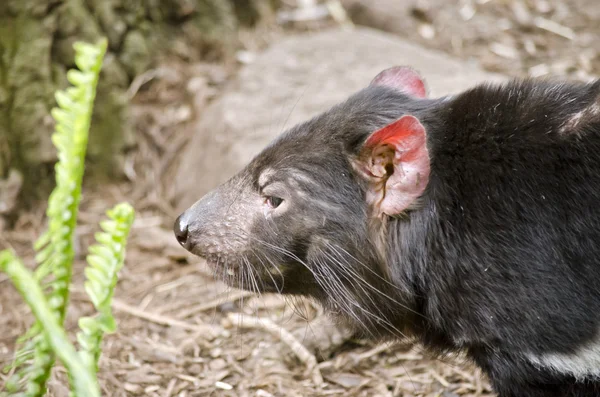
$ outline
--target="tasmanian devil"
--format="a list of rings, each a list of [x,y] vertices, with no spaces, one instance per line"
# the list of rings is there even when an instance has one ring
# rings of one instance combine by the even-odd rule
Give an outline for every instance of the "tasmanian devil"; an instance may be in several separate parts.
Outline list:
[[[589,83],[519,80],[497,85],[482,84],[455,96],[428,99],[422,78],[409,67],[394,67],[381,72],[367,87],[326,112],[283,133],[251,161],[241,172],[194,204],[175,221],[176,238],[186,249],[202,257],[228,284],[246,289],[312,296],[330,312],[368,337],[383,339],[415,336],[434,353],[462,351],[484,370],[500,397],[575,396],[600,396],[600,82]]]

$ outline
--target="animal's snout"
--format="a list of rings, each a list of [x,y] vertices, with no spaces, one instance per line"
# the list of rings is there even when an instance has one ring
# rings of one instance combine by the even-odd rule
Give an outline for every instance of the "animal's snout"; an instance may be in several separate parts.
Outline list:
[[[179,242],[182,247],[189,249],[188,245],[189,241],[189,225],[184,213],[178,217],[175,221],[174,226],[174,233],[178,242]]]
[[[211,230],[217,226],[224,214],[222,214],[225,203],[222,196],[217,189],[209,193],[181,214],[174,222],[173,229],[176,238],[180,245],[187,250],[198,255],[204,256],[207,248],[213,241],[215,234],[211,234]]]

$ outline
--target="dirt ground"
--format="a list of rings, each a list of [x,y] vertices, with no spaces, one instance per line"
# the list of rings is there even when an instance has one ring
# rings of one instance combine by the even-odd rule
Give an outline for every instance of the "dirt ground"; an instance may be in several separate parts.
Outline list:
[[[237,66],[218,64],[190,64],[184,59],[170,61],[136,80],[131,88],[137,147],[128,154],[125,171],[128,181],[85,187],[77,239],[78,257],[68,325],[74,331],[77,318],[91,310],[82,288],[82,259],[105,209],[121,200],[132,201],[138,212],[124,269],[114,298],[119,330],[106,338],[99,377],[106,396],[375,396],[492,396],[488,383],[476,369],[459,357],[431,358],[417,345],[405,344],[378,346],[335,332],[318,306],[304,300],[286,301],[276,296],[254,296],[216,282],[200,261],[187,255],[175,242],[170,229],[177,212],[171,206],[174,193],[170,184],[177,155],[188,139],[192,120],[202,116],[201,108],[214,97]],[[567,74],[582,80],[598,75],[600,70],[599,35],[600,6],[593,0],[535,0],[527,1],[505,0],[451,1],[413,1],[412,19],[402,34],[417,42],[465,58],[476,58],[488,69],[515,75]],[[11,360],[15,340],[32,320],[28,310],[4,276],[0,274],[0,366]],[[31,243],[43,228],[44,217],[41,209],[21,215],[14,229],[0,234],[0,247],[11,246],[33,265]],[[241,33],[244,51],[240,52],[240,62],[249,59],[247,55],[294,31],[320,29],[336,23],[325,20]],[[67,396],[64,370],[57,368],[50,383],[51,396]],[[321,386],[318,372],[303,361],[303,346],[319,346],[317,370],[325,380]],[[253,316],[263,319],[257,324],[247,324]],[[0,373],[0,389],[7,377]],[[242,321],[234,313],[245,313]]]

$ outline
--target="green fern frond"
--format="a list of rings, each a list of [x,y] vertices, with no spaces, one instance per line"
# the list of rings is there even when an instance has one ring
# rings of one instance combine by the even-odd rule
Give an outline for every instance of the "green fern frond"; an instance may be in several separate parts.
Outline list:
[[[39,265],[35,272],[35,278],[40,281],[49,278],[41,287],[50,289],[47,298],[47,303],[55,314],[58,324],[63,324],[68,300],[74,254],[73,239],[80,199],[84,165],[93,108],[100,71],[107,46],[107,40],[101,40],[97,45],[75,42],[75,62],[80,70],[69,70],[67,77],[72,86],[56,93],[57,108],[52,109],[52,115],[56,122],[55,131],[51,138],[58,151],[58,161],[55,167],[56,186],[50,196],[47,211],[48,229],[37,241],[34,247],[37,252],[36,261]],[[41,396],[45,393],[46,385],[54,359],[52,351],[41,333],[40,323],[36,323],[28,334],[29,340],[34,342],[33,350],[27,349],[31,344],[26,342],[16,353],[16,359],[12,367],[33,359],[32,365],[16,373],[16,380],[26,379],[28,384],[26,395],[33,397]]]
[[[70,265],[74,256],[73,239],[81,193],[81,189],[88,138],[98,80],[107,44],[106,39],[95,45],[83,43],[75,43],[75,62],[80,70],[70,70],[66,76],[73,86],[56,93],[56,99],[59,107],[52,110],[52,115],[56,122],[55,132],[51,138],[57,149],[59,160],[55,166],[56,186],[49,199],[47,214],[49,221],[48,230],[36,241],[35,248],[38,253],[35,258],[39,265],[36,274],[39,278],[46,274],[52,274],[55,278],[51,284],[53,289],[49,301],[55,298],[56,307],[52,307],[59,313],[59,319],[63,320],[65,311],[71,272]]]
[[[44,330],[43,334],[45,345],[56,353],[69,372],[73,388],[76,396],[100,397],[99,386],[94,371],[88,371],[88,367],[84,365],[76,350],[70,342],[57,316],[56,311],[52,310],[46,297],[34,276],[11,251],[1,251],[0,256],[0,269],[8,275],[33,312],[37,320]],[[26,394],[44,394],[43,387],[34,383],[29,383]],[[46,360],[54,360],[47,356]]]
[[[96,372],[101,349],[101,344],[104,333],[113,333],[116,328],[115,322],[111,309],[112,298],[117,281],[118,273],[123,266],[125,255],[125,249],[130,229],[134,219],[134,209],[128,204],[122,202],[106,213],[110,219],[101,223],[103,231],[95,235],[97,243],[90,248],[90,254],[87,258],[88,265],[85,270],[86,279],[85,289],[99,314],[95,317],[84,317],[79,320],[79,324],[81,331],[77,336],[81,348],[80,354],[84,362],[92,372]]]

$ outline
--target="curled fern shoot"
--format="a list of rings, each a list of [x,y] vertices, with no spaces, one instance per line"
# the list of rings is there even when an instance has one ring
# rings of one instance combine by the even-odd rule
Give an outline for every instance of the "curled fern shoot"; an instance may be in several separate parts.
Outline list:
[[[96,90],[102,64],[108,42],[104,39],[95,45],[79,42],[75,43],[75,62],[79,70],[70,70],[66,76],[72,86],[56,93],[57,108],[53,109],[51,113],[56,122],[55,131],[52,136],[52,141],[58,151],[58,161],[55,167],[56,186],[50,196],[46,213],[48,218],[48,230],[35,242],[36,261],[39,265],[35,272],[35,278],[41,282],[42,291],[49,289],[46,301],[54,314],[59,325],[63,324],[68,301],[74,255],[73,240],[80,200],[85,158]],[[42,332],[41,324],[38,320],[20,342],[24,344],[15,354],[16,359],[11,367],[19,367],[27,361],[32,360],[32,365],[16,372],[16,383],[25,378],[27,382],[26,396],[34,397],[44,395],[47,381],[54,361],[54,355]]]
[[[102,232],[98,232],[95,236],[97,243],[90,248],[90,253],[87,258],[88,265],[85,270],[87,280],[85,284],[86,291],[98,313],[96,317],[84,317],[79,320],[80,332],[77,337],[81,348],[80,354],[85,364],[91,371],[96,372],[101,349],[102,338],[104,333],[111,333],[115,331],[116,327],[111,308],[111,304],[114,291],[118,278],[118,273],[123,266],[125,255],[125,249],[130,229],[134,219],[134,209],[128,204],[122,202],[107,212],[109,219],[101,223]]]
[[[0,269],[8,275],[31,309],[40,325],[44,329],[43,338],[45,342],[58,356],[69,372],[75,396],[101,397],[95,371],[89,371],[70,342],[59,320],[55,311],[51,309],[50,305],[39,284],[32,274],[11,251],[1,251],[0,256]],[[33,384],[26,392],[27,394],[38,393],[44,393]]]

